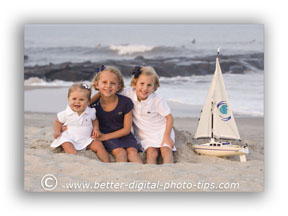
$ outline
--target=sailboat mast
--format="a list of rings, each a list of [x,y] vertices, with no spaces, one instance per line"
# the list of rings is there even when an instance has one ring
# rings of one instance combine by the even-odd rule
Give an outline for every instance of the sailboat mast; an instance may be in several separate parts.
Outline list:
[[[214,125],[214,112],[213,114],[214,110],[214,104],[212,99],[211,104],[211,139],[215,140],[214,139],[214,135],[213,131]],[[216,58],[217,60],[220,54],[220,49],[219,47],[217,51],[217,56]]]
[[[220,54],[220,46],[217,50],[217,54],[216,58],[218,58]]]
[[[213,130],[214,124],[213,117],[214,119],[213,110],[213,101],[211,101],[211,136],[212,140],[214,137]]]

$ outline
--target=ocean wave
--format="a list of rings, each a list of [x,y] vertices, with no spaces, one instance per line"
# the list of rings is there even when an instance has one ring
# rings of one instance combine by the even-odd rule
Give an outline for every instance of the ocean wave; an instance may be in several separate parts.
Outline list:
[[[181,101],[181,99],[173,99],[171,98],[166,100],[172,109],[173,110],[182,109],[180,110],[188,115],[193,114],[194,117],[200,117],[202,108],[203,108],[203,105],[197,104]],[[247,108],[243,110],[239,109],[235,108],[237,109],[232,110],[234,116],[237,117],[264,117],[264,113],[260,111],[255,111],[247,110]]]
[[[194,75],[190,76],[183,76],[165,77],[160,77],[160,83],[163,84],[177,84],[190,83],[201,84],[205,84],[209,82],[211,82],[212,78],[213,75],[209,75],[199,76]]]
[[[181,76],[171,77],[160,77],[160,83],[164,85],[176,85],[180,83],[186,83],[191,82],[200,84],[201,83],[205,83],[210,82],[211,78],[210,79],[211,75],[207,75],[207,81],[202,79],[203,80],[198,79],[198,77],[196,76],[191,76],[185,77]],[[27,86],[45,86],[49,87],[50,86],[54,87],[58,86],[60,87],[65,86],[69,86],[74,83],[72,82],[60,80],[56,80],[50,81],[48,82],[44,80],[37,77],[31,77],[28,79],[24,80],[24,85]],[[124,77],[123,79],[126,87],[130,85],[131,78]],[[91,83],[91,81],[90,81],[86,81],[84,82]]]
[[[250,111],[245,111],[235,110],[237,111],[233,111],[234,116],[236,117],[240,116],[243,117],[247,117],[245,116],[250,117],[264,117],[264,113],[259,111],[260,112],[254,111],[256,112]]]
[[[59,57],[63,58],[63,55],[71,58],[72,59],[76,58],[76,60],[80,56],[92,57],[99,56],[105,56],[114,58],[118,56],[119,57],[125,57],[123,56],[131,57],[135,57],[138,55],[153,57],[160,57],[183,56],[188,56],[192,57],[199,54],[199,50],[195,50],[191,51],[191,49],[186,47],[168,46],[155,46],[139,44],[117,44],[107,45],[95,44],[95,46],[73,46],[67,47],[63,46],[59,47],[55,46],[47,47],[37,46],[29,47],[25,47],[24,50],[25,55],[31,56],[32,54],[36,59],[38,55],[42,55],[45,53],[46,56],[55,57],[53,58]]]
[[[184,50],[177,47],[157,46],[153,46],[137,44],[114,44],[106,46],[101,44],[97,44],[94,46],[75,46],[67,47],[63,46],[59,47],[55,46],[49,47],[40,47],[42,46],[34,47],[25,47],[25,54],[38,53],[55,54],[53,55],[62,54],[67,54],[72,55],[73,53],[79,55],[110,55],[129,56],[133,56],[141,54],[149,54],[153,55],[153,54],[162,56],[166,56],[167,53],[178,53]]]
[[[190,103],[186,101],[185,102],[178,98],[179,99],[173,98],[169,98],[165,100],[169,103],[172,103],[180,105],[192,106],[196,106],[194,105],[196,104]],[[200,106],[199,104],[198,106]]]
[[[204,94],[196,90],[199,88],[204,89],[201,87],[197,83],[192,86],[196,91],[192,95],[194,96],[192,98],[190,94],[188,98],[186,94],[177,94],[179,93],[187,91],[187,86],[182,86],[176,93],[174,88],[169,88],[172,86],[166,85],[161,85],[161,88],[157,92],[161,97],[165,98],[172,110],[180,110],[181,116],[185,115],[199,117],[203,104],[206,94],[207,89],[204,90]],[[261,100],[256,103],[248,103],[249,107],[243,107],[241,103],[237,105],[237,103],[233,105],[233,114],[237,117],[247,116],[250,117],[262,117],[264,116]],[[30,87],[39,87],[40,90],[42,87],[49,88],[58,87],[62,87],[67,88],[73,84],[73,82],[69,82],[60,80],[56,80],[51,82],[46,82],[45,80],[34,77],[32,77],[24,81],[24,85]],[[125,86],[129,86],[130,79],[125,79]],[[178,81],[184,80],[187,78],[181,77],[177,77]],[[165,77],[166,81],[170,79],[171,82],[176,82],[171,78],[166,78]],[[234,94],[235,95],[239,94],[236,91]],[[42,110],[35,110],[40,112],[44,110]],[[50,91],[49,89],[47,90],[41,90],[44,91]],[[92,82],[85,81],[90,84]],[[66,93],[67,89],[64,90]]]
[[[35,77],[30,77],[30,78],[24,81],[24,86],[28,86],[43,87],[67,87],[71,86],[74,82],[71,82],[59,80],[55,80],[51,82],[46,82],[45,80]],[[86,82],[89,83],[89,81]]]
[[[166,100],[173,110],[173,108],[177,110],[180,106],[181,111],[192,114],[196,117],[200,117],[202,108],[203,108],[203,105],[192,103],[193,102],[190,103],[186,101],[180,100],[182,99],[176,99],[170,98]],[[264,113],[256,108],[253,108],[257,110],[252,111],[246,108],[240,109],[242,108],[234,108],[236,109],[232,110],[234,116],[237,117],[264,117]]]
[[[116,52],[120,55],[132,55],[136,53],[142,53],[150,51],[155,48],[153,46],[139,45],[132,45],[126,44],[128,45],[110,45],[109,48],[111,50],[118,51]]]

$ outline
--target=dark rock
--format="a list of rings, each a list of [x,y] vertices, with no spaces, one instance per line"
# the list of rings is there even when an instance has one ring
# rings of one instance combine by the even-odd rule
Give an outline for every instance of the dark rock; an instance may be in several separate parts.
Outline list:
[[[264,59],[259,59],[261,60],[257,59],[249,59],[245,60],[248,61],[246,62],[253,66],[261,70],[264,70]]]
[[[239,66],[235,65],[237,66],[232,66],[229,68],[231,72],[231,73],[236,74],[243,74],[244,70],[245,69],[241,66]]]
[[[75,63],[67,62],[59,64],[52,64],[41,66],[24,67],[24,79],[27,79],[31,77],[37,77],[48,81],[52,81],[58,79],[66,81],[71,81],[92,80],[96,72],[96,68],[101,66],[102,64],[107,65],[112,65],[120,69],[124,77],[130,77],[135,66],[143,66],[147,65],[151,66],[155,69],[159,76],[169,77],[178,76],[205,75],[214,73],[215,69],[215,56],[197,57],[193,58],[181,57],[176,57],[152,59],[147,59],[142,56],[141,56],[128,60],[107,60],[103,62],[95,62],[87,61],[80,63]],[[260,70],[264,69],[264,53],[255,53],[257,54],[243,55],[220,56],[220,60],[221,68],[223,73],[243,73],[255,68]]]
[[[134,58],[135,60],[140,61],[138,60],[143,61],[145,60],[143,56],[138,56]]]

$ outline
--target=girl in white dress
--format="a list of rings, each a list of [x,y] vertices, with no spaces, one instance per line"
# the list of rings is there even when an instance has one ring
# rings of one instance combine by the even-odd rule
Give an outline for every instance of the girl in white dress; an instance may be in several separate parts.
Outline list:
[[[132,99],[134,104],[133,115],[133,128],[136,138],[141,144],[145,151],[147,156],[146,163],[151,164],[156,164],[159,150],[163,159],[163,163],[173,163],[174,160],[172,151],[177,151],[174,145],[175,141],[175,135],[173,129],[173,117],[170,109],[165,100],[155,93],[155,92],[160,85],[158,75],[152,67],[148,66],[142,67],[135,67],[131,83],[131,88],[124,89],[122,94]]]
[[[67,108],[63,111],[57,114],[57,118],[54,125],[54,137],[55,139],[51,145],[51,147],[55,147],[62,146],[65,152],[69,154],[77,154],[77,150],[87,149],[95,152],[100,160],[104,162],[109,162],[109,158],[108,154],[103,145],[101,141],[95,140],[91,138],[96,138],[101,136],[101,132],[99,130],[98,120],[96,118],[96,113],[95,109],[88,107],[90,99],[91,93],[91,89],[89,85],[85,83],[77,83],[72,85],[69,89],[68,94],[68,104]],[[67,126],[67,130],[61,133],[62,126]]]

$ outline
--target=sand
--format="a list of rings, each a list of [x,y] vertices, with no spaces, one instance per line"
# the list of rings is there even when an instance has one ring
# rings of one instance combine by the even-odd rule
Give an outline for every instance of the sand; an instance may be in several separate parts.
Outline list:
[[[53,150],[50,145],[53,140],[53,124],[56,114],[40,113],[32,113],[26,112],[24,115],[24,140],[25,144],[24,155],[24,190],[30,192],[78,192],[82,191],[93,192],[199,192],[260,192],[264,191],[264,118],[237,118],[236,121],[242,140],[248,143],[250,152],[247,156],[247,162],[243,163],[239,162],[239,157],[222,158],[210,156],[196,155],[191,148],[192,138],[197,126],[197,118],[175,118],[176,142],[177,152],[174,154],[175,164],[142,165],[134,163],[101,163],[93,151],[80,151],[78,155],[69,155],[57,150]],[[141,153],[142,160],[145,160],[145,154]]]

